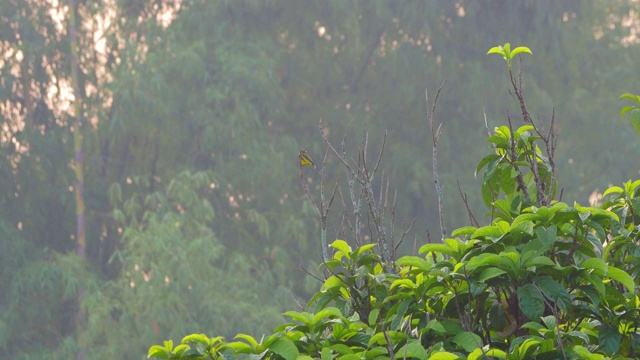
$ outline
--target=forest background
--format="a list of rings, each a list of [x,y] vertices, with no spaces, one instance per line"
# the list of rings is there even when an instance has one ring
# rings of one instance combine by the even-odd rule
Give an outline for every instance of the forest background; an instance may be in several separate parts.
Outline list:
[[[348,148],[354,151],[365,128],[374,144],[388,131],[386,151],[381,165],[397,194],[396,219],[418,222],[400,252],[409,253],[439,229],[424,92],[447,81],[439,98],[438,117],[446,125],[439,146],[439,177],[445,188],[444,205],[450,229],[469,222],[455,182],[468,194],[472,210],[482,208],[474,171],[486,148],[483,108],[490,127],[502,124],[507,109],[512,109],[503,64],[485,55],[488,48],[507,42],[532,48],[535,61],[526,64],[525,90],[531,110],[545,120],[553,109],[560,132],[557,154],[558,176],[564,198],[592,202],[605,187],[638,177],[637,157],[640,141],[619,114],[621,93],[637,93],[640,16],[639,1],[555,1],[465,0],[446,2],[283,1],[131,0],[98,1],[12,0],[0,2],[0,116],[0,281],[0,357],[69,359],[81,352],[88,358],[144,358],[149,345],[197,331],[230,337],[239,332],[260,336],[282,321],[281,313],[310,297],[320,284],[300,266],[315,272],[321,259],[319,219],[300,182],[297,153],[304,147],[321,168],[325,147],[317,124],[322,118],[327,136],[338,144],[346,131]],[[339,226],[341,213],[330,213],[329,239],[348,237]],[[305,180],[315,192],[320,174],[305,168]],[[328,162],[327,171],[334,179],[340,175]]]

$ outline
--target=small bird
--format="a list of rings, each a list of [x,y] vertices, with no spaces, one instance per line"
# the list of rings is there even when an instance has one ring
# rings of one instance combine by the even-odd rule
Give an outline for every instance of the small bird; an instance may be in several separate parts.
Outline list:
[[[303,149],[301,149],[299,153],[299,157],[300,165],[303,166],[307,166],[312,167],[315,169],[317,168],[307,153],[307,151]]]

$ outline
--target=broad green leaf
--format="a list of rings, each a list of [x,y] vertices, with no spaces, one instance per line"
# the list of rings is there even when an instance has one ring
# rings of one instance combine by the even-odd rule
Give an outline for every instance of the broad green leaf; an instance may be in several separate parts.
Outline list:
[[[458,228],[454,230],[453,231],[451,235],[451,236],[468,235],[472,235],[477,229],[476,227],[470,226],[466,226],[464,227]]]
[[[362,356],[353,354],[347,354],[342,356],[341,356],[337,359],[342,360],[362,360]],[[386,350],[384,353],[386,354]]]
[[[621,339],[621,335],[616,327],[609,326],[605,324],[600,326],[598,335],[599,343],[599,349],[608,355],[612,355],[616,353],[620,347]]]
[[[371,251],[371,249],[378,245],[376,243],[372,243],[370,244],[366,244],[358,248],[353,252],[353,256],[356,257],[362,253]]]
[[[613,186],[605,190],[605,191],[602,196],[603,198],[610,194],[614,194],[618,195],[624,192],[624,191],[621,187],[617,186]]]
[[[441,334],[447,333],[446,332],[446,330],[442,323],[437,320],[433,319],[429,321],[425,327],[425,329],[431,329]]]
[[[171,340],[167,340],[163,342],[163,343],[165,347],[168,351],[172,351],[173,349],[173,341]]]
[[[329,349],[337,351],[340,355],[352,354],[354,353],[352,349],[348,346],[344,344],[334,344],[329,347]]]
[[[544,301],[541,296],[532,284],[528,284],[518,288],[517,292],[519,307],[529,320],[536,320],[541,317],[544,311]]]
[[[496,331],[503,331],[506,324],[507,318],[506,314],[504,309],[500,303],[496,303],[491,306],[489,310],[488,316],[489,322],[489,329]]]
[[[629,106],[624,106],[620,111],[620,115],[622,116],[629,111],[630,111],[637,108],[637,107],[628,105]]]
[[[531,356],[540,345],[541,341],[539,337],[533,337],[525,340],[519,347],[520,352],[520,356],[524,359],[525,359]]]
[[[634,293],[634,289],[635,287],[634,282],[632,278],[628,273],[623,270],[616,268],[612,266],[608,266],[608,271],[607,275],[612,279],[617,281],[625,286],[630,293]]]
[[[483,158],[478,164],[476,169],[474,173],[474,177],[477,177],[478,172],[488,163],[493,160],[498,159],[498,162],[501,157],[499,155],[495,154],[490,154]]]
[[[349,258],[350,253],[351,254],[352,250],[350,246],[348,245],[346,241],[342,240],[336,240],[330,244],[330,246],[338,250],[334,258],[339,259],[340,259],[339,253]]]
[[[619,99],[628,99],[633,101],[640,105],[640,96],[637,96],[630,93],[625,93],[621,95],[620,95]]]
[[[432,266],[432,262],[428,261],[423,258],[415,256],[404,256],[397,260],[397,264],[400,266],[408,266],[417,268],[424,271],[428,271]]]
[[[421,344],[419,340],[413,340],[406,345],[401,348],[396,354],[398,359],[403,358],[415,358],[424,360],[428,359],[428,353]]]
[[[483,282],[490,279],[501,275],[507,272],[499,268],[491,267],[483,270],[478,278],[478,281]]]
[[[505,54],[502,46],[496,46],[498,47],[493,47],[486,53],[489,54],[499,54],[504,56],[504,54]],[[621,97],[622,99],[622,96]]]
[[[535,282],[538,286],[543,295],[554,302],[560,309],[564,311],[568,311],[571,305],[571,299],[569,294],[565,287],[548,276],[535,278]]]
[[[312,320],[312,324],[314,327],[320,322],[324,322],[326,318],[331,317],[340,317],[343,315],[342,314],[338,308],[334,307],[329,307],[320,311],[316,314],[314,316]]]
[[[465,351],[470,352],[478,348],[482,348],[483,346],[482,339],[478,335],[471,332],[463,332],[458,334],[451,340],[464,349]]]
[[[449,352],[443,351],[444,352],[439,352],[432,354],[429,358],[429,360],[454,360],[461,359],[460,357],[454,354]]]
[[[471,238],[492,237],[498,237],[502,235],[504,235],[503,234],[498,227],[494,226],[486,226],[484,227],[479,228],[472,234]]]
[[[207,345],[209,345],[209,338],[204,334],[192,334],[187,336],[186,336],[182,339],[181,343],[185,344],[188,343],[203,343]]]
[[[156,358],[165,359],[169,359],[170,353],[165,347],[158,345],[154,345],[149,349],[148,354],[148,358],[154,357]]]
[[[375,334],[371,337],[369,341],[368,346],[375,344],[382,345],[387,345],[387,335],[392,344],[396,343],[400,341],[404,341],[407,337],[407,335],[401,332],[395,331],[386,331],[384,332],[379,332]]]
[[[486,351],[486,355],[492,357],[503,359],[506,359],[507,355],[504,351],[497,349],[490,349]]]
[[[408,299],[403,301],[402,301],[397,308],[394,319],[391,323],[390,328],[396,330],[394,329],[399,329],[399,326],[402,321],[409,306],[413,301],[414,300]]]
[[[532,54],[531,50],[529,48],[525,47],[518,47],[514,49],[513,49],[511,53],[511,57],[513,58],[514,57],[520,53],[527,53]]]
[[[426,244],[422,246],[421,246],[419,250],[420,255],[421,254],[429,252],[441,253],[452,257],[455,257],[456,253],[457,252],[450,247],[444,244]]]
[[[275,353],[282,357],[286,360],[295,360],[300,355],[298,350],[294,343],[290,340],[285,338],[281,338],[271,344],[268,348]]]
[[[596,258],[589,258],[581,263],[580,266],[586,269],[595,270],[599,270],[598,275],[602,275],[606,274],[608,269],[607,265],[602,259]]]
[[[321,291],[326,291],[332,289],[336,287],[344,287],[345,285],[337,276],[333,275],[326,279],[325,281],[321,288]]]
[[[545,251],[551,248],[555,242],[557,238],[556,233],[557,235],[557,228],[554,224],[547,229],[541,226],[536,228],[536,234],[538,239],[543,244]]]
[[[579,359],[592,360],[601,360],[605,359],[605,356],[600,354],[592,354],[586,347],[579,345],[578,346],[574,346],[572,350],[574,352],[573,353],[577,355]]]
[[[523,265],[524,267],[537,266],[543,265],[548,266],[554,266],[555,264],[549,257],[543,256],[537,256],[529,260],[524,264]]]
[[[288,311],[282,314],[289,317],[293,320],[300,322],[307,325],[310,325],[313,318],[312,314],[305,312]],[[237,337],[249,341],[247,338],[248,335],[239,334]]]

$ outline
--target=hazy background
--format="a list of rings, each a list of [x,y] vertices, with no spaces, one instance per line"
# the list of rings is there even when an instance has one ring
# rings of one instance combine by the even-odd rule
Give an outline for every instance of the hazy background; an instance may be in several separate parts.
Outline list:
[[[424,93],[427,88],[432,96],[445,79],[435,118],[446,124],[439,148],[439,177],[444,186],[448,230],[469,223],[455,184],[459,181],[481,223],[485,223],[474,169],[487,151],[483,105],[491,128],[506,123],[506,110],[517,116],[517,105],[510,96],[505,61],[486,51],[505,42],[531,48],[533,55],[523,55],[525,91],[530,111],[546,123],[554,110],[560,132],[557,161],[564,201],[586,203],[593,192],[638,176],[639,137],[618,111],[626,103],[617,99],[621,93],[638,91],[640,8],[639,1],[464,0],[456,1],[141,0],[77,1],[73,25],[67,0],[9,0],[0,2],[0,205],[0,358],[74,358],[80,348],[88,359],[143,359],[150,345],[194,332],[231,337],[240,332],[258,336],[273,329],[281,320],[280,313],[309,298],[321,286],[299,266],[315,271],[320,260],[319,221],[302,188],[297,163],[298,150],[304,147],[320,166],[325,147],[317,125],[322,118],[331,140],[338,146],[345,132],[352,157],[364,130],[369,132],[370,158],[377,154],[384,131],[389,130],[382,165],[393,189],[398,189],[396,216],[398,224],[418,219],[402,254],[412,252],[414,235],[423,244],[426,231],[438,234],[437,207],[431,169],[431,146]],[[78,98],[73,97],[70,28],[77,30]],[[74,144],[81,147],[84,191],[77,200]],[[328,239],[350,236],[338,228],[342,205],[335,201]],[[86,252],[78,252],[77,225],[86,227]],[[315,195],[320,173],[305,168],[305,175]],[[344,177],[333,158],[326,164],[329,175]],[[75,104],[81,105],[78,131],[72,129]],[[84,217],[76,217],[77,203],[84,203]]]

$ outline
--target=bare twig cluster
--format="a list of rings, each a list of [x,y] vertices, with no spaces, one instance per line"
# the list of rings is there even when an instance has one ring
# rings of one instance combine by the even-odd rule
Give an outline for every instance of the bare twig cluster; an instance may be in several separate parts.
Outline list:
[[[357,159],[347,157],[346,145],[347,137],[344,136],[339,150],[330,142],[321,120],[319,125],[321,134],[327,146],[327,150],[321,171],[322,177],[320,188],[321,194],[320,204],[316,203],[310,193],[302,175],[301,179],[306,192],[317,210],[322,222],[323,234],[326,238],[326,216],[336,194],[340,196],[344,208],[344,212],[340,224],[341,228],[348,227],[357,246],[371,242],[378,243],[381,257],[388,271],[393,271],[397,249],[414,225],[416,219],[408,226],[403,225],[401,233],[398,238],[395,228],[395,210],[397,191],[390,192],[390,184],[380,169],[380,164],[385,148],[387,132],[385,132],[380,150],[372,167],[367,159],[368,139],[368,133],[364,132],[358,150]],[[336,180],[331,198],[327,201],[323,195],[326,181],[324,166],[329,152],[333,153],[339,160],[345,172],[348,197],[346,197]],[[327,261],[326,244],[323,241],[323,258]],[[379,188],[373,184],[376,176],[380,176]],[[368,235],[363,234],[363,230],[369,229]]]
[[[558,134],[555,123],[555,111],[553,111],[549,123],[549,129],[546,131],[543,122],[538,118],[537,123],[533,121],[531,116],[526,106],[523,93],[523,72],[522,59],[519,57],[519,71],[517,81],[509,68],[509,75],[513,90],[518,101],[524,122],[533,126],[536,132],[544,144],[544,155],[538,152],[539,149],[535,145],[526,159],[532,172],[537,189],[536,194],[536,200],[535,204],[539,206],[547,206],[551,201],[555,192],[555,163],[554,159]],[[530,201],[528,190],[524,183],[521,172],[517,177],[518,185],[523,192],[526,202]],[[548,171],[541,175],[539,169],[539,162],[541,161],[548,166]],[[511,134],[513,134],[513,128],[511,119],[509,113],[507,112],[508,123]],[[515,144],[513,136],[511,138],[511,151],[515,152]]]

